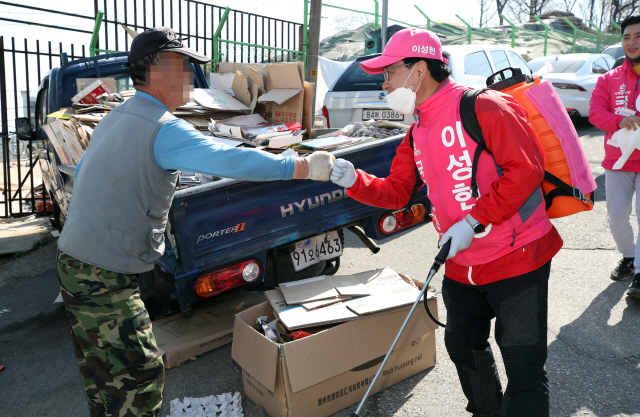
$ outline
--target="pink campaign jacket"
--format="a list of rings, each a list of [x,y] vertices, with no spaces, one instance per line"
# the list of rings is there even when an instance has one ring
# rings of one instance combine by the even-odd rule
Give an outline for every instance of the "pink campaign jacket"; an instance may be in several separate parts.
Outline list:
[[[619,124],[625,116],[618,114],[621,108],[626,108],[636,110],[636,100],[640,94],[639,78],[627,58],[621,66],[602,75],[598,80],[590,101],[589,120],[592,124],[605,132],[605,157],[602,163],[603,168],[610,170],[622,154],[620,148],[608,145],[607,142],[615,132],[620,129]],[[640,151],[635,149],[621,170],[623,171],[640,172]]]
[[[454,224],[462,220],[471,210],[477,200],[471,196],[471,174],[473,157],[477,144],[471,139],[462,126],[459,110],[459,106],[462,94],[467,88],[449,79],[436,93],[419,107],[420,121],[413,128],[415,162],[422,179],[427,185],[429,198],[432,203],[432,220],[440,236]],[[509,219],[500,224],[489,224],[484,232],[476,235],[468,249],[458,253],[451,261],[464,266],[474,266],[488,263],[546,235],[552,227],[545,210],[545,205],[541,189],[537,187],[516,213]],[[498,180],[503,173],[488,153],[483,151],[480,158],[476,176],[481,197],[489,193],[492,183]]]

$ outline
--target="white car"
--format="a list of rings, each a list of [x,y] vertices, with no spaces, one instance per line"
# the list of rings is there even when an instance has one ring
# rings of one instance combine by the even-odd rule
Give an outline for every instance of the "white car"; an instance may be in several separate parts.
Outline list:
[[[353,62],[331,86],[325,96],[322,112],[325,128],[340,128],[358,121],[383,119],[403,123],[409,125],[417,120],[415,115],[406,116],[390,109],[386,101],[387,92],[381,89],[384,82],[383,74],[371,75],[364,72],[360,66],[360,62],[373,58],[380,54],[376,54],[359,58]],[[498,71],[511,66],[521,68],[525,74],[531,75],[531,71],[524,60],[516,51],[509,47],[497,45],[455,45],[453,46],[444,46],[443,50],[450,54],[449,66],[452,70],[452,77],[458,82],[464,85],[483,88],[488,77]]]
[[[615,59],[625,56],[621,43],[620,43],[613,45],[606,48],[602,53],[610,56]]]
[[[553,67],[553,71],[542,76],[542,78],[551,81],[568,113],[572,117],[588,117],[589,113],[591,95],[600,76],[612,69],[615,59],[606,54],[568,54],[539,58],[529,62],[530,68],[535,72],[544,66],[546,62],[550,62]]]

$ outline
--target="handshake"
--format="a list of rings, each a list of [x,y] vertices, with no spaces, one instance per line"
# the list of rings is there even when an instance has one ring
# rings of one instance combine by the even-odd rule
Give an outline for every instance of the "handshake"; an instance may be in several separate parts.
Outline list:
[[[343,159],[336,159],[332,154],[322,151],[312,153],[306,160],[308,167],[308,173],[306,179],[321,181],[326,181],[330,180],[341,187],[349,188],[355,183],[357,176],[354,167],[352,163]]]

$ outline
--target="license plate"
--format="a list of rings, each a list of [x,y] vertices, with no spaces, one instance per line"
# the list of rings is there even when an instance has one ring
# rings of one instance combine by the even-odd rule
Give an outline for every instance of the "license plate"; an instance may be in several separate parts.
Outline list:
[[[332,231],[325,234],[313,237],[309,239],[295,243],[290,246],[290,253],[294,269],[296,272],[308,267],[321,261],[335,258],[342,255],[343,248],[337,231]]]
[[[398,112],[391,110],[370,110],[364,109],[362,112],[362,120],[365,121],[373,119],[376,120],[402,121],[404,120],[404,115]]]

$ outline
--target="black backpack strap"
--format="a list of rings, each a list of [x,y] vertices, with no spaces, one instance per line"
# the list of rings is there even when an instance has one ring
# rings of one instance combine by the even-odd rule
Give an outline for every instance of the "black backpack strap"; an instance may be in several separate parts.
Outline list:
[[[468,134],[477,144],[476,151],[475,150],[472,166],[471,189],[473,198],[479,198],[479,193],[476,178],[477,169],[480,156],[483,151],[491,153],[486,147],[485,141],[483,137],[481,127],[478,121],[475,109],[475,102],[478,96],[490,88],[484,88],[486,89],[474,90],[471,89],[464,91],[460,103],[460,114],[463,127]]]
[[[420,188],[424,185],[421,178],[417,167],[415,167],[415,179],[416,181],[407,205],[404,210],[409,212],[413,204],[417,194]],[[412,152],[415,152],[414,147],[414,142],[412,134],[413,124],[409,130],[409,141]]]
[[[590,200],[592,204],[594,202],[587,196],[583,195],[581,191],[576,187],[570,186],[560,179],[547,171],[545,171],[544,180],[557,187],[557,188],[545,194],[545,198],[546,210],[547,210],[551,207],[553,199],[557,196],[568,196],[573,197],[582,201],[587,206]]]

